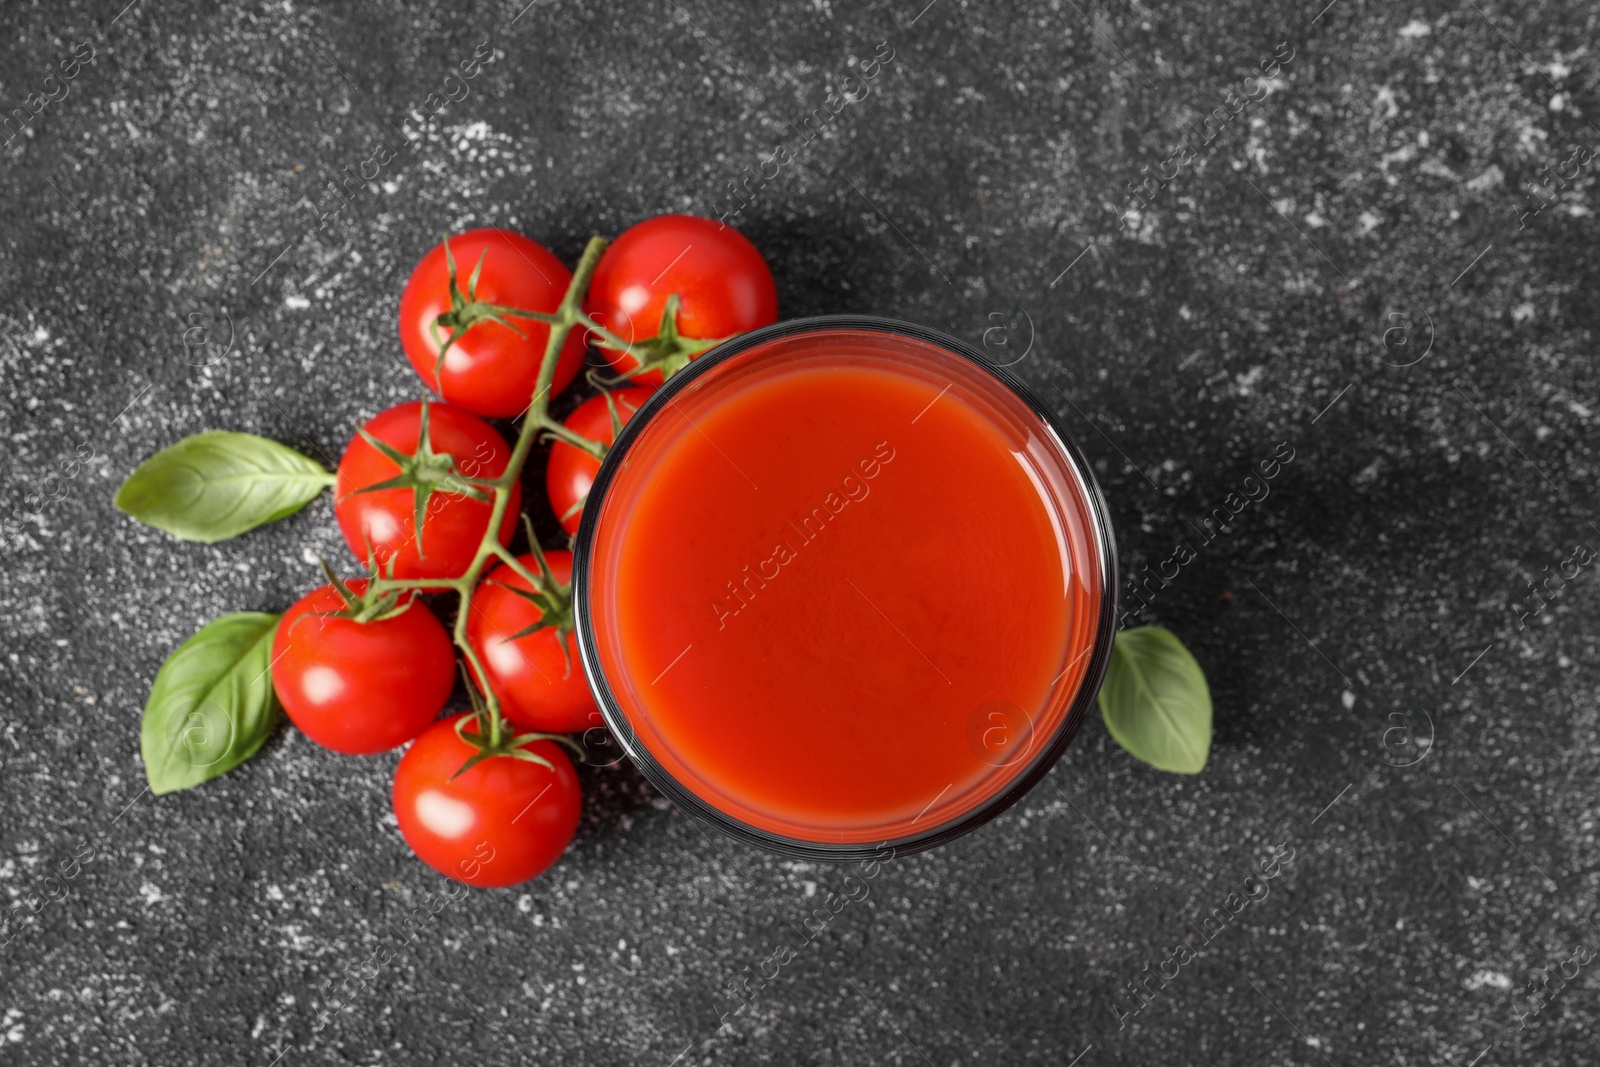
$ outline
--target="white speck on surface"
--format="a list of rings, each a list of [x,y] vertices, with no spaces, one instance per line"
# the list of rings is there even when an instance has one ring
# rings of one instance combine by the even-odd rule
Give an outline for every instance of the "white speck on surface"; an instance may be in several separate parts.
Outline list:
[[[1512,982],[1508,975],[1500,972],[1487,970],[1478,970],[1463,983],[1468,990],[1475,990],[1488,986],[1498,989],[1505,990],[1511,988]]]
[[[1498,165],[1492,164],[1478,175],[1466,183],[1467,189],[1474,192],[1481,192],[1504,185],[1504,173]]]
[[[1387,85],[1383,85],[1377,91],[1374,102],[1374,109],[1377,113],[1376,118],[1381,119],[1395,118],[1399,113],[1397,97],[1393,89]]]
[[[1414,39],[1431,34],[1431,26],[1421,20],[1413,19],[1398,31],[1398,35],[1404,38]]]

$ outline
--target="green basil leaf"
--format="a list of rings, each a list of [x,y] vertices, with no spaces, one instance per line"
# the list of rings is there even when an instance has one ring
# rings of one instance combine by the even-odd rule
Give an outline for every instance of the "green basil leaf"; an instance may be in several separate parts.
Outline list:
[[[1207,763],[1212,737],[1213,707],[1206,679],[1197,661],[1174,634],[1165,628],[1148,626],[1123,630],[1116,635],[1107,677],[1097,696],[1104,720],[1114,739],[1134,757],[1164,771],[1197,775]]]
[[[146,460],[123,483],[114,500],[115,506],[136,519],[185,540],[208,543],[224,540],[297,512],[334,481],[334,475],[313,460],[275,441],[249,434],[223,431],[208,431],[184,439]]]
[[[229,614],[209,623],[182,645],[161,666],[146,704],[141,729],[141,750],[151,791],[158,795],[189,788],[234,769],[257,752],[271,732],[280,713],[270,677],[271,649],[279,616],[259,613]]]

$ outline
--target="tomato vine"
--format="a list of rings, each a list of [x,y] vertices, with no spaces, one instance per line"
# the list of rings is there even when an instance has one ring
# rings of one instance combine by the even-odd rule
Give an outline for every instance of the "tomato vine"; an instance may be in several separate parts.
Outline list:
[[[510,549],[501,543],[498,534],[527,461],[540,435],[570,444],[600,459],[608,446],[576,433],[548,414],[551,390],[562,349],[573,329],[582,328],[597,336],[604,345],[620,352],[634,353],[636,347],[605,328],[584,312],[583,297],[608,241],[598,236],[590,238],[556,312],[545,312],[477,302],[476,291],[481,257],[464,291],[458,286],[453,255],[450,260],[452,296],[461,304],[436,322],[451,330],[440,346],[440,366],[451,345],[478,321],[489,320],[509,325],[508,319],[519,318],[545,323],[550,329],[536,383],[505,470],[493,479],[474,479],[473,485],[492,493],[491,513],[480,543],[466,571],[452,578],[398,578],[375,575],[370,588],[375,592],[410,590],[455,592],[459,600],[451,638],[472,670],[465,684],[476,694],[474,679],[486,679],[489,674],[467,635],[473,597],[487,568],[494,562],[506,565],[535,588],[550,589],[560,598],[570,597],[570,584],[558,582],[547,565],[531,529],[526,532],[544,574],[533,574]],[[480,741],[461,740],[482,749],[483,754],[515,756],[528,739],[566,740],[561,734],[521,734],[512,738],[493,687],[485,684],[475,713]]]

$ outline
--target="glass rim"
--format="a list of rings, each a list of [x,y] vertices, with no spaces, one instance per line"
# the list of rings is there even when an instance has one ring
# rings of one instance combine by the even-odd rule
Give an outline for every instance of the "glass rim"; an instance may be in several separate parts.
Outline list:
[[[1055,414],[1006,366],[995,364],[974,347],[941,331],[886,317],[859,315],[829,315],[787,320],[740,335],[695,358],[648,397],[610,446],[590,489],[574,543],[571,579],[580,659],[592,693],[612,736],[648,781],[674,805],[738,840],[790,858],[845,862],[920,852],[954,840],[1003,813],[1034,788],[1060,759],[1082,725],[1105,677],[1115,636],[1118,577],[1115,540],[1105,499],[1086,457]],[[605,676],[596,642],[589,587],[589,564],[600,507],[623,459],[657,414],[694,381],[738,355],[771,342],[806,334],[837,331],[880,333],[902,337],[936,347],[977,367],[1024,403],[1054,435],[1076,481],[1095,538],[1101,585],[1100,608],[1090,660],[1070,707],[1028,767],[986,800],[955,818],[922,831],[877,843],[831,843],[776,834],[729,814],[698,795],[663,766],[640,741]]]

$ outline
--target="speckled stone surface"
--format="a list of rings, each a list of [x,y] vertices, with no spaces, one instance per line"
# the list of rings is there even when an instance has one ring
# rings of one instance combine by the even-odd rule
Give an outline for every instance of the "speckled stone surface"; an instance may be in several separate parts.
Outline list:
[[[1581,545],[1600,549],[1597,473],[1596,8],[1576,1],[1286,4],[925,1],[373,4],[5,0],[0,18],[0,397],[8,529],[1,583],[0,1064],[1190,1064],[1580,1064],[1600,1046],[1600,908],[1597,809],[1600,574],[1553,579]],[[1240,511],[1140,612],[1182,634],[1209,673],[1218,715],[1211,766],[1190,780],[1136,764],[1092,721],[1043,785],[999,821],[940,851],[893,861],[808,944],[796,931],[843,876],[714,838],[665,804],[627,766],[584,772],[585,820],[563,864],[525,888],[441,901],[448,884],[409,856],[388,808],[392,758],[344,760],[284,730],[244,769],[182,795],[149,797],[138,758],[139,711],[158,665],[199,624],[230,609],[281,610],[314,580],[309,552],[343,558],[326,497],[292,520],[218,547],[180,544],[114,512],[113,489],[144,456],[203,427],[251,430],[335,460],[357,420],[417,392],[396,340],[395,309],[407,271],[442,231],[495,223],[528,232],[572,262],[587,237],[669,209],[711,214],[784,143],[799,157],[757,189],[735,220],[773,262],[785,316],[849,311],[899,315],[986,345],[1053,402],[1095,462],[1115,518],[1125,574],[1155,573],[1214,508]],[[407,117],[484,41],[494,59],[429,123]],[[874,79],[808,140],[806,122],[865,60],[893,50]],[[383,144],[402,150],[339,212],[328,186]],[[1244,480],[1280,446],[1293,451],[1264,496]],[[1242,907],[1213,939],[1191,926],[1235,892]],[[765,983],[762,964],[787,943],[796,956]],[[1552,977],[1537,1015],[1526,983],[1548,967]],[[1269,883],[1246,877],[1291,848]]]

